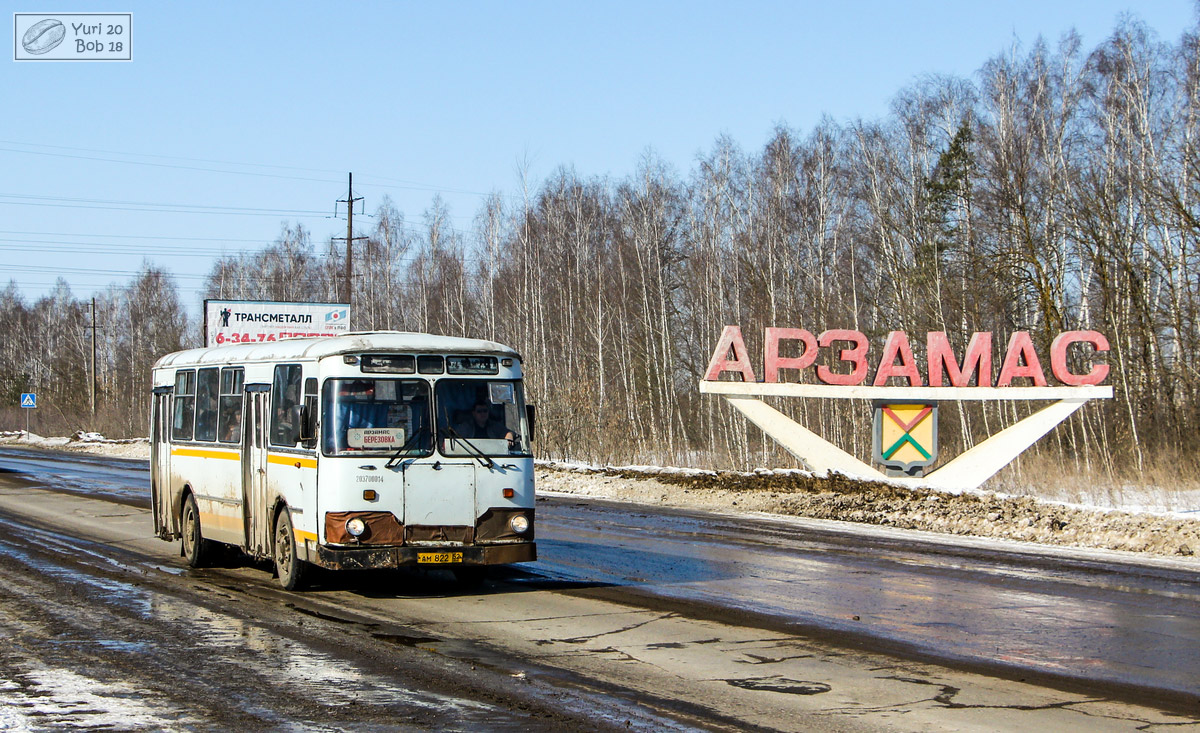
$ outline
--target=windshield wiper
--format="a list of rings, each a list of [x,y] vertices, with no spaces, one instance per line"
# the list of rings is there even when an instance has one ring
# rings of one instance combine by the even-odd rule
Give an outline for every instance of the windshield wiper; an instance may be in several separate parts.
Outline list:
[[[398,460],[402,454],[406,452],[416,439],[422,436],[424,432],[423,430],[418,430],[406,440],[404,444],[393,454],[385,464],[383,468],[392,468],[394,462]]]
[[[460,441],[469,449],[468,452],[485,467],[492,468],[495,466],[495,462],[469,440],[460,434],[451,426],[447,423],[446,428],[447,433],[453,438]]]

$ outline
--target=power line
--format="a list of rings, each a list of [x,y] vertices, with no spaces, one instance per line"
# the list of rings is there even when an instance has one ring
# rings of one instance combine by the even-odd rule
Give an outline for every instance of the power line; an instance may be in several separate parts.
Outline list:
[[[164,168],[260,177],[323,183],[337,183],[338,181],[330,179],[212,168],[165,163],[110,158],[4,147],[0,147],[0,151],[22,154],[36,155]],[[219,165],[271,168],[326,173],[335,171],[263,164],[211,160],[92,149],[9,141],[0,141],[7,145],[20,145],[136,157],[143,157],[213,163]],[[476,196],[488,196],[488,193],[373,175],[367,175],[371,179],[394,182],[390,184],[372,184],[381,189],[434,191]]]
[[[8,201],[0,200],[0,205],[31,206],[96,209],[112,211],[137,211],[155,213],[213,214],[222,215],[265,216],[292,216],[296,218],[311,218],[330,219],[335,218],[324,212],[307,210],[273,209],[260,209],[240,207],[142,202],[108,201],[107,200],[9,194],[0,193],[0,199],[5,198],[25,199],[24,201]],[[445,230],[457,233],[461,236],[469,236],[469,231],[445,225]],[[85,203],[45,203],[46,201],[67,202],[87,202]],[[360,213],[359,216],[374,218],[373,214]],[[187,207],[178,209],[157,207]]]
[[[144,271],[86,268],[75,268],[59,266],[46,267],[33,265],[6,265],[6,269],[19,272],[42,273],[72,273],[84,275],[139,275]],[[183,279],[204,279],[205,275],[181,275],[169,273],[171,277]]]
[[[40,195],[0,193],[0,198],[20,199],[19,205],[29,205],[29,201],[46,202],[67,202],[79,204],[99,204],[117,206],[160,207],[183,210],[194,210],[198,213],[263,214],[278,215],[282,214],[299,215],[314,215],[329,218],[325,212],[306,210],[280,209],[173,203],[167,203],[64,197]],[[19,203],[0,201],[0,203]]]
[[[162,213],[199,214],[208,214],[254,216],[279,216],[279,214],[265,214],[234,212],[181,210],[129,207],[85,205],[81,204],[56,204],[48,203],[0,201],[0,205],[28,206],[64,208],[98,209],[112,211],[122,211]],[[332,218],[325,214],[318,215],[292,215],[298,218],[311,218],[316,217],[325,219]]]
[[[273,242],[268,239],[210,239],[198,238],[186,244],[162,244],[159,238],[147,237],[148,242],[94,242],[48,239],[32,239],[0,237],[0,245],[0,249],[23,251],[45,251],[44,245],[61,245],[86,248],[78,251],[110,252],[131,251],[168,251],[191,252],[207,255],[217,254],[221,251],[228,251],[227,244],[251,244],[269,245]],[[14,245],[39,245],[36,247],[12,246]],[[237,249],[249,251],[244,246]],[[122,237],[113,237],[118,240]]]
[[[130,153],[130,152],[37,143],[31,143],[16,141],[0,140],[0,145],[12,145],[47,148],[58,150],[64,150],[105,154],[155,158],[167,160],[176,160],[192,162],[211,163],[221,165],[233,165],[249,167],[256,167],[336,174],[340,175],[340,171],[323,169],[230,161],[141,153]]]
[[[160,255],[172,257],[195,257],[211,259],[215,257],[252,254],[259,250],[244,248],[217,251],[210,249],[202,250],[180,247],[140,247],[133,245],[126,247],[111,245],[100,246],[87,243],[76,243],[34,242],[35,244],[52,245],[60,244],[65,246],[51,246],[31,247],[0,244],[0,251],[24,253],[28,254],[35,253],[94,254],[123,255]]]
[[[145,239],[194,241],[260,242],[264,240],[260,239],[241,239],[198,237],[184,237],[160,235],[99,234],[91,233],[32,232],[26,231],[0,230],[0,234],[7,234],[41,236],[54,236],[98,238]]]
[[[53,236],[94,238],[137,239],[187,241],[260,243],[268,240],[261,238],[192,237],[184,237],[169,235],[141,235],[117,233],[109,234],[84,233],[43,232],[19,231],[15,230],[0,230],[0,234],[9,234],[35,236]],[[459,228],[445,225],[444,229],[463,236],[468,236],[473,232]],[[420,231],[416,228],[406,224],[405,231],[414,232]]]
[[[77,268],[59,266],[46,266],[13,264],[5,266],[7,270],[25,273],[44,273],[57,274],[68,273],[86,278],[90,276],[100,277],[109,276],[121,276],[135,278],[143,275],[146,269],[140,268],[135,270],[117,269]],[[179,280],[204,281],[211,275],[211,271],[207,274],[178,274],[156,265],[167,277]],[[295,280],[293,276],[281,275],[266,275],[260,272],[253,275],[255,280],[281,282]],[[406,255],[406,256],[394,258],[394,262],[413,262],[422,259],[423,255]],[[465,256],[458,259],[464,263],[478,263],[487,258],[474,256]],[[328,260],[337,254],[322,253],[313,253],[313,258],[319,260]],[[305,280],[312,280],[322,276],[314,274],[306,276]],[[359,279],[367,275],[363,273],[355,273],[354,278]],[[256,253],[247,253],[242,256],[252,256]],[[24,283],[24,285],[31,285],[34,283]],[[48,283],[37,283],[44,286]],[[18,280],[18,286],[23,284]]]

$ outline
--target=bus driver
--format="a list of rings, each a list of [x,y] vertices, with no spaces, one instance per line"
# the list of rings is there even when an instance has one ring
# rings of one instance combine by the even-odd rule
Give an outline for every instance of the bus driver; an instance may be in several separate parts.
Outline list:
[[[461,436],[468,439],[505,439],[511,442],[515,440],[515,433],[507,428],[502,421],[493,419],[490,405],[484,401],[476,401],[469,415],[454,425],[453,429]]]

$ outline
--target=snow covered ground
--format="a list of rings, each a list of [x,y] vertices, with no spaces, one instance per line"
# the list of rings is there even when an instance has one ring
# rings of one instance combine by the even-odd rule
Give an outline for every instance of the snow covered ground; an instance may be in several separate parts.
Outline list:
[[[747,473],[641,466],[621,467],[539,462],[537,473],[538,492],[567,494],[654,505],[739,513],[756,513],[824,519],[945,534],[1193,558],[1200,550],[1200,497],[1194,492],[1133,489],[1119,491],[1069,492],[1073,501],[990,491],[949,493],[839,477],[817,478],[801,470],[776,470]],[[150,447],[146,439],[113,441],[97,434],[78,432],[70,437],[48,438],[18,432],[0,432],[0,444],[73,451],[148,460]]]
[[[149,440],[145,438],[118,440],[107,439],[102,434],[79,431],[69,437],[44,437],[23,431],[0,431],[0,445],[10,445],[44,449],[67,450],[117,457],[149,460],[150,453]]]

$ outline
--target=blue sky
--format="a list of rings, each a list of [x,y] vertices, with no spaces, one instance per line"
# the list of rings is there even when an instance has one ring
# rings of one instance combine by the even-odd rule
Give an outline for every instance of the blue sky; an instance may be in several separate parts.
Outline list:
[[[16,279],[28,300],[44,295],[60,272],[82,298],[113,283],[125,284],[147,258],[173,272],[188,307],[198,313],[200,286],[216,254],[264,247],[278,235],[282,221],[303,223],[320,243],[345,233],[345,223],[332,217],[335,199],[344,197],[347,170],[370,213],[386,195],[416,224],[437,193],[448,202],[455,227],[467,231],[485,193],[519,194],[522,166],[534,184],[562,164],[585,176],[625,177],[651,149],[683,175],[720,134],[728,134],[747,151],[758,150],[778,123],[806,132],[825,114],[838,121],[884,117],[894,94],[928,73],[971,77],[988,58],[1019,43],[1025,49],[1040,36],[1052,42],[1074,27],[1089,50],[1108,36],[1122,13],[1130,12],[1171,43],[1196,21],[1190,1],[1072,0],[1020,2],[675,2],[215,3],[86,3],[68,8],[75,12],[133,12],[132,63],[17,63],[0,57],[0,280]],[[12,12],[64,11],[62,2],[7,4]]]

